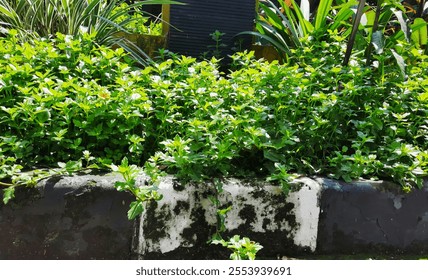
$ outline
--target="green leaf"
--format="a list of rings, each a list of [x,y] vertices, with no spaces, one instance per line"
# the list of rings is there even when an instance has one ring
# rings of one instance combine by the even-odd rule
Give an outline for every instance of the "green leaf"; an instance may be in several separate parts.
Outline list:
[[[381,119],[374,117],[372,119],[371,117],[371,122],[375,125],[378,130],[382,130],[383,128],[383,123]]]
[[[126,182],[121,182],[117,181],[119,182],[115,182],[115,186],[118,191],[124,191],[129,189],[130,187],[128,183]]]
[[[65,164],[65,168],[66,170],[70,175],[79,170],[82,168],[82,163],[79,161],[69,161]]]
[[[136,217],[142,213],[143,213],[144,209],[143,203],[140,201],[135,201],[130,204],[130,208],[128,212],[128,219],[131,220],[135,219]]]
[[[427,44],[428,38],[427,31],[427,23],[424,19],[420,18],[416,18],[411,26],[412,33],[411,35],[411,39],[420,46],[428,45]]]
[[[114,164],[109,164],[111,165],[108,165],[111,169],[113,172],[118,172],[119,171],[119,167],[118,166]]]
[[[316,15],[314,27],[315,27],[315,30],[318,30],[326,25],[327,17],[331,9],[333,0],[321,0],[319,3],[318,9]]]
[[[230,206],[228,207],[223,209],[219,209],[217,212],[218,214],[223,216],[227,214],[232,208],[232,206]]]
[[[393,14],[394,13],[398,20],[400,24],[401,30],[404,34],[405,37],[408,42],[409,40],[409,30],[408,25],[405,18],[404,17],[403,11],[395,9],[392,9]]]
[[[125,168],[127,168],[129,166],[129,162],[127,157],[124,157],[121,162],[121,163],[120,167]]]
[[[283,154],[280,154],[274,151],[270,150],[265,150],[263,151],[264,155],[264,158],[271,160],[273,162],[282,162],[285,158]]]
[[[428,91],[427,91],[423,93],[418,96],[418,100],[422,102],[427,102],[428,100]]]
[[[404,81],[406,77],[405,69],[406,67],[406,64],[402,56],[399,55],[395,50],[391,49],[391,51],[396,61],[398,66],[399,66],[401,76]]]
[[[43,123],[47,122],[50,118],[51,116],[49,110],[45,109],[44,109],[37,111],[35,114],[37,122],[42,124]]]
[[[375,49],[375,51],[378,55],[379,54],[383,53],[384,49],[384,43],[383,34],[381,31],[377,31],[373,33],[372,38],[372,43]]]
[[[16,187],[13,186],[9,187],[3,190],[3,200],[4,204],[7,204],[10,200],[14,198],[15,196],[14,197],[15,188]]]
[[[344,181],[348,183],[352,182],[352,177],[351,179],[350,175],[346,174],[343,174],[342,177]]]
[[[344,25],[344,23],[348,22],[349,18],[350,20],[354,14],[354,10],[350,8],[356,4],[356,2],[354,1],[350,1],[346,3],[341,5],[341,9],[339,11],[336,15],[332,24],[329,28],[332,30],[335,30]]]

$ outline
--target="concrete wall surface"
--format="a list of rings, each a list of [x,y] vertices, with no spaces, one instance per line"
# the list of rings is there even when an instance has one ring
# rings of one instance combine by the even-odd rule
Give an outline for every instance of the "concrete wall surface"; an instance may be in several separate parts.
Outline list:
[[[248,237],[265,247],[256,256],[267,259],[275,259],[285,256],[343,254],[428,254],[428,189],[426,183],[424,188],[407,194],[400,192],[398,186],[382,181],[359,181],[348,183],[320,177],[316,178],[300,177],[291,182],[293,191],[286,196],[279,187],[257,180],[224,179],[221,183],[222,192],[217,193],[213,182],[182,185],[172,177],[165,177],[159,187],[159,192],[164,195],[161,201],[147,203],[145,212],[134,221],[127,221],[127,211],[133,196],[115,190],[114,183],[122,178],[114,174],[82,175],[53,177],[42,181],[34,188],[17,188],[15,198],[6,205],[0,205],[0,259],[227,259],[231,252],[219,245],[211,245],[207,243],[218,227],[216,210],[231,207],[224,222],[226,231],[221,234],[226,239],[236,234]],[[216,199],[219,206],[213,205]]]
[[[0,259],[130,259],[134,222],[127,219],[127,212],[129,204],[134,198],[126,193],[119,193],[113,187],[114,182],[121,177],[111,175],[90,175],[67,177],[55,177],[42,181],[34,188],[17,188],[15,198],[6,205],[0,204]]]

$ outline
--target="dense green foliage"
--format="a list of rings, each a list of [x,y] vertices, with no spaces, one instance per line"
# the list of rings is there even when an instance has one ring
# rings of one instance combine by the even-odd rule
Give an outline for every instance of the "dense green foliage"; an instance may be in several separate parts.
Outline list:
[[[348,28],[354,14],[352,8],[358,1],[337,1],[333,6],[333,0],[322,0],[317,3],[316,10],[311,6],[311,2],[307,0],[300,1],[300,5],[293,0],[287,1],[280,1],[262,0],[259,4],[259,10],[256,22],[256,30],[240,33],[253,35],[262,42],[270,44],[277,50],[282,60],[287,60],[288,56],[292,56],[291,50],[302,47],[301,39],[306,37],[312,33],[327,33],[327,30],[334,31],[340,31],[345,38],[350,33]],[[315,12],[311,15],[312,8]]]
[[[427,42],[427,23],[418,12],[406,9],[402,1],[394,0],[378,0],[375,6],[364,1],[324,0],[316,1],[301,0],[298,5],[295,0],[283,1],[260,0],[259,10],[256,22],[256,30],[241,33],[253,35],[262,43],[270,44],[277,50],[281,60],[286,61],[293,56],[292,50],[303,47],[301,40],[309,36],[317,34],[318,43],[325,39],[323,35],[333,32],[339,34],[348,40],[348,50],[345,56],[341,58],[347,65],[353,48],[357,51],[364,51],[369,65],[372,52],[381,52],[385,49],[391,48],[401,41],[406,41],[426,50]]]
[[[162,22],[160,18],[155,21],[151,21],[148,14],[146,14],[139,9],[139,7],[134,7],[132,11],[128,7],[129,5],[125,3],[121,3],[118,7],[114,9],[112,13],[114,15],[117,11],[121,15],[115,19],[114,22],[119,25],[123,22],[127,22],[124,26],[125,30],[131,33],[137,34],[160,35],[162,34]],[[122,11],[129,11],[126,13],[122,13]]]
[[[233,56],[232,72],[225,74],[220,73],[215,59],[200,62],[188,57],[176,57],[142,69],[132,68],[121,49],[113,50],[96,45],[90,35],[76,39],[58,34],[53,40],[42,39],[21,44],[12,33],[0,41],[0,179],[6,187],[10,177],[16,185],[25,181],[19,175],[21,170],[57,166],[57,162],[72,162],[59,165],[69,171],[96,163],[100,166],[118,163],[126,156],[131,164],[143,166],[154,177],[161,170],[175,174],[184,180],[199,180],[213,176],[261,176],[280,181],[286,190],[290,174],[326,175],[347,180],[359,178],[385,178],[394,180],[407,188],[421,186],[421,177],[428,172],[428,99],[427,84],[428,58],[419,51],[404,44],[396,46],[395,52],[407,61],[404,76],[393,61],[392,54],[386,52],[375,56],[377,67],[366,67],[363,58],[354,55],[349,66],[343,67],[340,62],[346,47],[340,36],[331,35],[316,45],[308,38],[302,41],[303,47],[293,51],[293,60],[287,65],[255,60],[251,53],[241,53]]]
[[[270,1],[260,5],[264,13],[257,23],[258,36],[274,45],[281,55],[283,64],[258,60],[249,52],[237,53],[231,57],[230,71],[222,74],[216,54],[221,46],[221,30],[211,34],[216,43],[213,59],[198,61],[194,58],[175,55],[160,50],[161,61],[145,64],[137,50],[117,36],[118,31],[149,32],[140,13],[130,16],[130,11],[143,3],[127,6],[120,1],[88,0],[45,1],[35,0],[6,1],[0,0],[0,20],[2,36],[0,40],[0,183],[4,204],[13,199],[16,186],[33,186],[41,179],[57,174],[71,174],[79,170],[103,168],[121,173],[124,180],[115,184],[116,190],[130,192],[137,198],[130,206],[128,218],[133,219],[144,211],[144,202],[163,198],[156,192],[159,179],[165,173],[175,174],[181,181],[213,180],[217,196],[222,192],[221,178],[226,176],[245,177],[262,177],[280,183],[285,192],[289,191],[289,180],[298,175],[320,175],[348,181],[361,178],[394,180],[406,191],[421,186],[428,171],[428,59],[426,53],[426,22],[421,18],[408,21],[402,5],[396,1],[379,1],[376,10],[361,4],[357,12],[357,19],[364,14],[366,22],[352,21],[354,2],[321,0],[318,9],[311,15],[308,1],[283,3],[280,10]],[[232,249],[231,259],[254,259],[261,246],[245,237],[235,236],[225,241],[221,236],[226,230],[224,221],[231,206],[224,208],[216,197],[210,197],[217,212],[217,229],[210,242]],[[137,177],[143,170],[150,181],[138,184]],[[176,3],[168,0],[152,0],[144,3]],[[389,28],[394,21],[396,28]]]
[[[239,235],[236,235],[232,237],[227,241],[225,240],[215,240],[212,244],[219,244],[231,250],[232,252],[230,256],[230,260],[255,260],[257,252],[264,247],[246,237],[241,238]]]
[[[180,4],[176,2],[168,0],[156,0],[134,1],[134,4],[126,4],[124,0],[64,0],[60,1],[32,0],[18,0],[14,1],[6,0],[0,0],[0,32],[3,33],[8,30],[13,29],[17,31],[15,35],[22,41],[30,40],[42,37],[52,37],[59,33],[79,37],[89,33],[92,37],[92,40],[96,41],[99,45],[111,46],[119,46],[123,48],[136,60],[141,64],[144,65],[150,61],[147,55],[137,46],[130,41],[120,35],[123,32],[146,32],[152,34],[160,31],[161,25],[153,24],[145,27],[145,19],[141,14],[136,12],[142,5],[161,4]]]

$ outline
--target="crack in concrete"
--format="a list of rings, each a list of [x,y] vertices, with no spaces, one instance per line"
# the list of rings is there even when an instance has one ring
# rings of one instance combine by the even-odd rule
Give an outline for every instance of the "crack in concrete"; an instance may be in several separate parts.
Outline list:
[[[380,226],[379,218],[376,218],[376,225],[377,225],[379,229],[382,233],[384,237],[386,242],[389,242],[389,239],[387,233],[383,230],[381,224]]]

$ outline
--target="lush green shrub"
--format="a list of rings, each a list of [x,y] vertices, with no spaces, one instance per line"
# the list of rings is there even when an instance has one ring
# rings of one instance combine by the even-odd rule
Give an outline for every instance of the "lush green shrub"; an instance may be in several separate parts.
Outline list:
[[[190,57],[176,57],[142,69],[133,68],[126,63],[126,57],[121,49],[113,50],[94,44],[90,36],[76,39],[58,34],[56,39],[43,39],[28,43],[19,43],[11,33],[0,41],[0,99],[0,179],[18,175],[20,170],[55,165],[59,162],[77,162],[83,158],[83,163],[89,166],[98,158],[98,164],[118,163],[126,156],[130,164],[143,165],[152,176],[160,170],[176,174],[183,180],[197,180],[218,176],[262,176],[281,181],[286,189],[290,174],[326,175],[347,180],[359,178],[373,178],[392,179],[407,188],[421,186],[421,177],[428,172],[427,74],[428,57],[420,52],[405,45],[398,45],[395,51],[407,61],[404,78],[398,66],[383,66],[395,58],[385,53],[375,56],[375,67],[366,67],[363,58],[353,56],[349,66],[342,66],[340,61],[346,47],[341,38],[332,35],[331,39],[317,43],[302,41],[303,47],[293,51],[293,60],[287,65],[280,65],[276,62],[256,61],[250,52],[233,55],[233,70],[228,74],[219,73],[217,59],[199,62]],[[74,164],[59,164],[69,170],[73,170]],[[20,182],[19,176],[12,180]]]
[[[2,86],[0,92],[2,101],[0,117],[2,129],[2,150],[27,166],[51,165],[59,161],[66,161],[74,158],[85,149],[92,151],[97,156],[106,156],[115,159],[116,152],[120,158],[134,131],[141,133],[142,128],[137,120],[151,108],[141,88],[132,88],[132,81],[127,81],[125,77],[132,77],[131,69],[123,60],[125,55],[122,49],[113,50],[96,45],[92,40],[92,36],[74,40],[71,36],[58,35],[54,40],[41,39],[30,43],[18,43],[12,33],[9,39],[2,40],[0,55],[0,79]],[[127,105],[134,103],[132,111],[127,111]],[[138,95],[140,100],[136,101],[132,97]],[[139,112],[132,112],[138,108]]]

